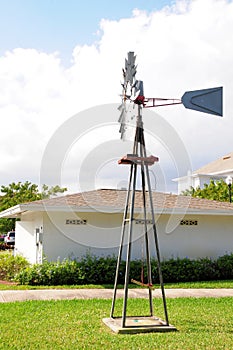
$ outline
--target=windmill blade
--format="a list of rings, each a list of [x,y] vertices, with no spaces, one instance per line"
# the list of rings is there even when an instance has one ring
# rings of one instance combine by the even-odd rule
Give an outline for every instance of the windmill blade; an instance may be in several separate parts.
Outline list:
[[[216,87],[218,88],[213,88],[191,91],[185,92],[181,99],[182,102],[185,107],[186,108],[196,110],[201,112],[215,115],[219,116],[223,116],[222,100],[223,88],[221,87]]]
[[[124,141],[133,139],[133,134],[135,130],[136,117],[135,113],[134,104],[131,103],[127,105],[124,103],[122,103],[118,108],[118,109],[120,112],[120,116],[118,122],[120,123],[120,127],[119,131],[121,134],[121,139]]]
[[[132,86],[134,82],[134,78],[136,74],[136,69],[137,67],[135,65],[136,55],[134,55],[134,52],[128,52],[128,57],[129,58],[125,59],[125,81],[130,83],[131,87]]]

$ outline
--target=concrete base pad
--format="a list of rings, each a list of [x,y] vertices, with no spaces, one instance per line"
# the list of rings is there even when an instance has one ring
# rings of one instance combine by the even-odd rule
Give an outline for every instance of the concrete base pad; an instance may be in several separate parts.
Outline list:
[[[121,317],[111,318],[104,318],[103,321],[110,329],[116,333],[121,334],[133,334],[137,333],[158,332],[166,332],[175,331],[177,330],[174,326],[170,325],[166,325],[166,322],[154,316],[153,317],[149,316],[143,316],[137,317],[131,316],[133,317],[126,317],[125,327],[122,327],[122,319]]]

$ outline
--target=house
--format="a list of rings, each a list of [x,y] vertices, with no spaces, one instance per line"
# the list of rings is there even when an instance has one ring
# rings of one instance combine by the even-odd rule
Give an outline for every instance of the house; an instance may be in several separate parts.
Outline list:
[[[79,258],[84,256],[88,253],[98,256],[117,255],[120,241],[121,227],[126,195],[126,190],[102,189],[63,196],[50,199],[31,202],[14,206],[0,213],[0,218],[17,218],[21,220],[16,222],[15,254],[20,254],[24,256],[32,263],[41,263],[43,255],[50,261],[67,258]],[[197,258],[204,257],[217,257],[233,251],[233,207],[232,203],[213,201],[185,196],[153,192],[153,200],[161,255],[162,259],[181,257]],[[141,259],[143,246],[144,248],[142,213],[142,191],[136,191],[135,200],[135,216],[132,243],[132,259]]]
[[[221,179],[226,180],[227,176],[233,177],[233,152],[232,152],[198,169],[192,173],[185,176],[174,179],[172,180],[178,183],[178,194],[180,194],[191,187],[196,188],[203,188],[204,184],[208,184],[212,180],[216,181]]]

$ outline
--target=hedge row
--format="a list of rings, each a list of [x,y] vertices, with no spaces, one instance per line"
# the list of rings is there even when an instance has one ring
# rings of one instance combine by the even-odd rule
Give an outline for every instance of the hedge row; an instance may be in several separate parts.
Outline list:
[[[72,260],[67,260],[55,262],[50,262],[44,261],[42,265],[37,264],[24,268],[17,274],[16,279],[20,284],[39,285],[58,285],[93,284],[113,284],[115,276],[116,262],[116,257],[102,257],[98,258],[93,256],[88,255],[80,261]],[[233,279],[233,254],[222,256],[215,260],[204,258],[196,260],[191,260],[187,258],[181,259],[180,258],[167,260],[162,262],[162,269],[164,282],[182,282],[218,280],[227,279]],[[131,262],[130,269],[130,279],[132,278],[141,281],[142,271],[146,281],[146,268],[142,266],[142,262],[138,260]],[[152,263],[152,273],[153,283],[159,283],[157,263],[155,259]],[[121,263],[118,283],[124,284],[125,266],[125,262]]]

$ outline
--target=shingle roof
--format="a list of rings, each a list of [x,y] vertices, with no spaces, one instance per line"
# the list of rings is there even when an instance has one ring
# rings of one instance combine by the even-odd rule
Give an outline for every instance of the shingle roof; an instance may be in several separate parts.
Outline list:
[[[193,172],[193,174],[210,174],[210,175],[222,173],[233,169],[233,152],[230,153],[206,165],[200,168]]]
[[[18,207],[19,212],[27,211],[56,210],[72,207],[72,210],[81,210],[94,211],[99,210],[104,211],[108,209],[124,209],[126,197],[126,191],[122,190],[108,189],[102,189],[74,194],[43,200],[26,203],[15,207],[14,208]],[[213,212],[233,214],[233,204],[226,202],[221,202],[210,200],[172,194],[153,192],[153,201],[155,212],[167,211],[171,212],[175,210],[179,211],[180,209],[196,212]],[[135,209],[137,210],[143,208],[142,191],[136,191],[135,198]],[[0,215],[2,217],[3,212]]]

